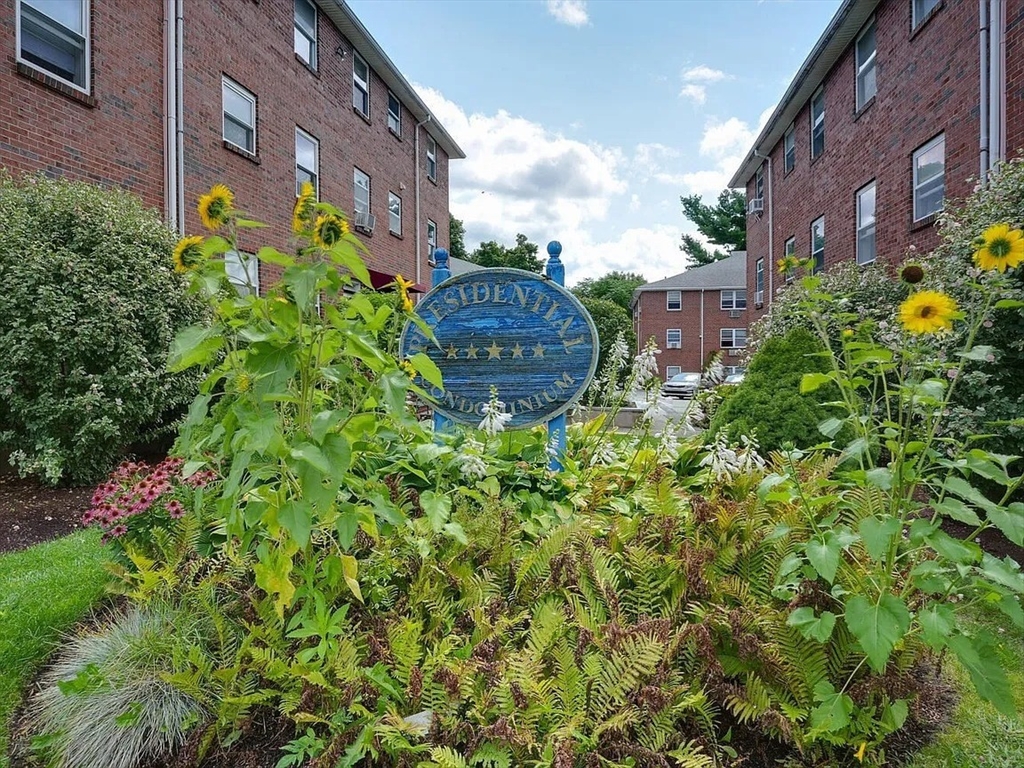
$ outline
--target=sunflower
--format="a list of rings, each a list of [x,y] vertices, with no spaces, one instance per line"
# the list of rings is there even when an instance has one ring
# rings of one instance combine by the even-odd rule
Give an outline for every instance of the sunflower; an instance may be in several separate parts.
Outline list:
[[[301,187],[300,192],[296,199],[293,211],[292,229],[297,234],[301,234],[305,232],[313,213],[316,200],[316,195],[315,190],[311,182],[303,181]]]
[[[403,310],[407,312],[412,312],[414,307],[413,303],[407,290],[414,285],[413,281],[406,280],[401,274],[396,274],[394,282],[399,291]]]
[[[175,271],[179,273],[184,273],[197,267],[203,261],[203,255],[201,247],[204,240],[203,236],[189,236],[184,238],[175,246],[172,257]]]
[[[959,316],[957,305],[954,299],[945,294],[934,291],[924,290],[913,294],[900,305],[900,319],[905,329],[910,333],[917,334],[934,333],[951,329],[952,325],[952,320]]]
[[[312,235],[313,242],[323,248],[331,248],[345,236],[350,233],[348,222],[340,216],[333,214],[322,214],[317,219],[314,225]]]
[[[900,274],[902,280],[908,284],[915,284],[919,283],[924,279],[925,275],[923,267],[919,264],[911,263],[903,267]]]
[[[788,255],[778,261],[777,265],[781,274],[792,274],[800,267],[801,263],[800,259],[793,255]]]
[[[208,193],[199,197],[198,210],[203,226],[212,231],[227,223],[233,210],[234,197],[229,188],[222,184],[215,184]]]
[[[409,379],[414,379],[418,374],[418,373],[412,363],[408,360],[402,360],[400,363],[400,368],[411,378]]]
[[[997,224],[986,229],[979,240],[979,247],[974,256],[975,264],[982,270],[997,270],[1001,273],[1005,272],[1007,268],[1014,268],[1024,260],[1024,233],[1018,229],[1011,230],[1009,224]]]

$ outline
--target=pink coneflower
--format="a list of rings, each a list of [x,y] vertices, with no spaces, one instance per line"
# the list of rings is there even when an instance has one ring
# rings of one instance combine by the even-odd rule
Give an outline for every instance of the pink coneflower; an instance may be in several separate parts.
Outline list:
[[[127,534],[128,530],[127,526],[123,524],[120,524],[113,527],[109,532],[112,537],[118,538]]]
[[[167,504],[167,511],[169,516],[173,519],[180,519],[185,516],[185,510],[181,502],[175,499],[171,501]]]

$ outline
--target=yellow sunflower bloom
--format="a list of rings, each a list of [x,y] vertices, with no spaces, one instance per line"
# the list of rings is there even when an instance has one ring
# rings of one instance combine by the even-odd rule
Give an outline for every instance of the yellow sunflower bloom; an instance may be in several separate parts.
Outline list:
[[[780,273],[783,274],[789,274],[795,272],[800,267],[801,263],[800,259],[792,255],[788,255],[776,262]]]
[[[997,270],[1002,274],[1009,268],[1014,268],[1024,261],[1024,232],[1018,229],[1011,229],[1008,224],[998,224],[987,228],[980,238],[980,246],[974,255],[975,264],[982,270]]]
[[[313,227],[312,238],[315,244],[323,248],[330,248],[351,232],[348,223],[344,218],[334,214],[322,214],[317,219]]]
[[[925,290],[914,293],[900,305],[900,321],[909,333],[918,334],[935,333],[951,329],[953,320],[959,315],[956,301],[943,293]]]
[[[305,232],[313,213],[316,202],[316,195],[315,190],[311,182],[306,181],[302,183],[299,195],[297,196],[293,211],[292,227],[294,233],[301,234]]]
[[[408,360],[402,360],[400,364],[400,368],[412,379],[417,376],[417,372],[415,368],[412,363]]]
[[[862,742],[859,748],[855,754],[856,759],[860,762],[863,762],[865,755],[867,746],[866,742]]]
[[[182,274],[197,267],[203,261],[203,254],[201,248],[204,238],[200,236],[189,236],[184,238],[175,246],[172,257],[175,271]]]
[[[233,211],[234,197],[230,189],[222,184],[215,184],[208,193],[200,196],[198,204],[198,212],[204,226],[209,230],[214,231],[225,224],[230,218]]]
[[[407,280],[400,274],[396,273],[394,283],[398,289],[400,295],[402,307],[405,312],[412,312],[415,307],[409,295],[408,289],[415,284],[413,281]]]

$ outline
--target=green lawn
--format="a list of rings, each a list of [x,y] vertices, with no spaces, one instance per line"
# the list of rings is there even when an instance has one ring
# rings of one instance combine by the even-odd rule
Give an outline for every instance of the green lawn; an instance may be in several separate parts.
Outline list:
[[[99,531],[82,531],[68,537],[36,546],[24,551],[0,555],[0,768],[8,768],[8,719],[19,702],[23,688],[35,670],[47,657],[62,633],[74,625],[103,594],[107,576],[102,565],[108,553],[100,543]]]

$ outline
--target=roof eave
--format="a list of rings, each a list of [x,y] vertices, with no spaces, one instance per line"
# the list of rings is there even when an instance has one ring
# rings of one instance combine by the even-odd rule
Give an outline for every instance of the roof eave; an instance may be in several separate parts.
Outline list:
[[[380,46],[344,0],[318,0],[318,4],[339,30],[352,44],[369,65],[384,81],[392,91],[413,114],[417,121],[424,124],[424,128],[451,159],[465,159],[466,155]]]

